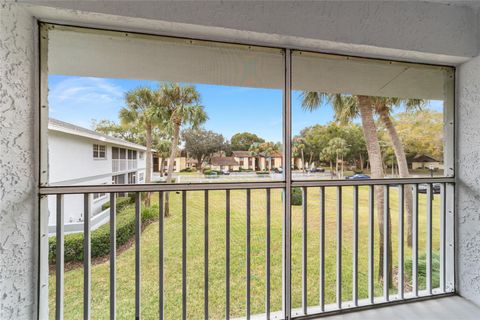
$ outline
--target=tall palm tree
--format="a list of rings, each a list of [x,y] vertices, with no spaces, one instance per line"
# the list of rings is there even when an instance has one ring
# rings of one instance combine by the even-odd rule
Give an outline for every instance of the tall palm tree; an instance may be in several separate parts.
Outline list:
[[[342,178],[343,178],[343,166],[344,168],[343,161],[344,157],[349,151],[346,140],[343,139],[339,137],[338,137],[331,139],[327,145],[331,148],[335,155],[337,177]],[[339,176],[338,175],[339,170],[338,169],[338,165],[340,159],[342,161],[341,168],[341,172]]]
[[[425,105],[426,101],[422,99],[405,99],[393,98],[375,97],[373,100],[375,108],[381,122],[387,131],[392,144],[399,171],[399,177],[404,178],[410,177],[406,155],[404,148],[391,116],[392,109],[399,106],[404,105],[407,111],[421,108]],[[404,203],[407,216],[407,243],[410,248],[412,244],[413,203],[412,201],[412,188],[409,184],[404,187]]]
[[[122,126],[139,129],[145,135],[146,149],[146,168],[145,183],[151,183],[152,168],[152,155],[153,133],[154,130],[162,120],[162,113],[158,93],[155,91],[147,87],[140,87],[126,92],[125,97],[126,107],[122,108],[119,113],[120,122]],[[149,205],[150,199],[148,194],[145,201],[146,205]]]
[[[333,107],[336,121],[346,123],[359,116],[361,120],[363,133],[366,145],[370,166],[372,178],[379,179],[384,177],[384,170],[382,160],[382,155],[377,133],[377,129],[374,118],[374,111],[372,97],[361,95],[354,95],[330,94],[322,92],[310,91],[304,91],[301,96],[302,100],[302,108],[307,111],[313,111],[319,108],[326,102],[330,102]],[[379,277],[383,279],[383,254],[384,242],[383,238],[384,222],[384,189],[380,186],[375,187],[376,208],[379,233]],[[390,239],[388,246],[388,252],[387,259],[391,261],[392,244]],[[389,263],[390,268],[388,276],[389,282],[392,285],[392,264]]]
[[[172,137],[172,141],[168,165],[167,172],[167,183],[172,182],[172,177],[174,160],[178,152],[178,148],[180,137],[180,130],[183,125],[190,125],[193,127],[197,127],[205,122],[208,118],[203,106],[200,105],[200,95],[194,86],[182,86],[177,83],[166,83],[158,90],[161,97],[162,108],[166,122],[166,126]],[[165,208],[167,216],[169,212],[169,198],[167,192]]]
[[[300,137],[297,137],[293,139],[292,150],[294,156],[296,157],[300,156],[301,157],[302,165],[302,171],[305,172],[305,161],[304,154],[305,144],[304,140]]]

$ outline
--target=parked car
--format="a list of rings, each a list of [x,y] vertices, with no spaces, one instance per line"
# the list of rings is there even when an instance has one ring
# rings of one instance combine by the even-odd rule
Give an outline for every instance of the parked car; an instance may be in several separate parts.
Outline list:
[[[228,169],[223,169],[225,170],[221,170],[221,174],[224,175],[230,175],[230,173]]]
[[[325,171],[325,169],[323,168],[312,168],[306,171],[309,171],[307,172],[314,173],[324,173]]]
[[[279,168],[275,168],[272,170],[276,173],[283,173],[283,170],[280,166]]]
[[[355,174],[351,176],[346,176],[345,179],[350,180],[365,180],[370,179],[370,176],[363,174]]]
[[[441,185],[438,183],[433,183],[432,186],[432,190],[434,194],[440,194],[441,190]],[[418,187],[418,192],[423,194],[427,193],[428,188],[428,184],[420,184]]]

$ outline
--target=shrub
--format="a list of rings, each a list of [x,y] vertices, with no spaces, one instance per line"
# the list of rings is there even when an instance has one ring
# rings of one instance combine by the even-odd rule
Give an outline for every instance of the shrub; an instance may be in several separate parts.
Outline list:
[[[267,175],[271,173],[268,171],[256,171],[256,174],[259,175]]]
[[[116,239],[117,248],[128,242],[135,234],[135,209],[133,205],[130,205],[117,212]],[[91,232],[91,258],[102,257],[108,255],[110,251],[110,225],[107,223],[95,230]],[[79,261],[83,261],[83,233],[76,233],[72,234],[68,234],[64,236],[64,262]],[[141,211],[141,216],[142,224],[148,224],[158,219],[158,206],[154,205]],[[51,265],[56,262],[56,237],[49,237],[49,261]]]
[[[293,188],[292,187],[291,198],[291,205],[298,206],[302,205],[302,192],[301,188],[297,187]]]
[[[220,173],[220,171],[208,169],[205,169],[203,172],[203,174],[208,176],[209,175],[215,175],[215,172],[218,176]]]
[[[117,212],[120,211],[127,206],[134,203],[135,201],[134,196],[130,195],[126,196],[128,197],[118,197],[116,200]],[[102,205],[102,211],[106,210],[106,209],[110,208],[110,202],[108,201]]]
[[[184,172],[188,173],[192,172],[196,172],[196,169],[195,168],[187,167],[188,168],[181,169],[180,172]]]

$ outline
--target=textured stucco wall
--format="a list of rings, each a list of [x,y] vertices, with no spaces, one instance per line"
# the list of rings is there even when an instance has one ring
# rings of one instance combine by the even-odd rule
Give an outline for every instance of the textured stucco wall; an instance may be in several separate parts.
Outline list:
[[[34,113],[33,98],[34,78],[33,73],[34,49],[34,22],[31,16],[22,10],[0,1],[0,193],[0,319],[31,319],[35,313],[37,258],[36,248],[38,243],[36,239],[37,217],[35,190],[33,146],[34,136]]]
[[[480,305],[480,164],[480,75],[480,56],[460,66],[458,70],[458,79],[457,134],[458,165],[457,172],[458,181],[457,186],[457,247],[457,287],[460,294]]]
[[[166,1],[162,2],[130,0],[124,0],[120,5],[114,1],[87,1],[83,0],[71,1],[19,0],[22,2],[129,17],[142,18],[258,32],[262,33],[322,40],[352,44],[357,44],[458,56],[477,56],[478,40],[476,36],[476,11],[467,7],[419,1],[237,1]]]

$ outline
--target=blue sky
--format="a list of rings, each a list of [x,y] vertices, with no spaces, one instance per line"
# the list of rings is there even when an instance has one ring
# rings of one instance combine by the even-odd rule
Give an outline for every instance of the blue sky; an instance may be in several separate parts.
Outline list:
[[[224,86],[197,84],[196,87],[201,96],[201,101],[210,119],[204,124],[204,128],[223,134],[228,140],[233,134],[246,131],[254,133],[269,141],[281,141],[282,133],[282,90]],[[51,117],[78,125],[87,128],[91,128],[93,120],[107,119],[118,122],[118,112],[124,105],[124,93],[139,86],[158,87],[158,82],[123,79],[114,79],[49,75],[49,108]],[[294,135],[304,128],[316,124],[325,124],[333,120],[333,112],[331,106],[325,104],[315,112],[306,112],[301,109],[299,91],[294,91],[292,95],[292,130]],[[432,102],[430,108],[441,111],[442,107],[441,102]]]

